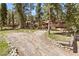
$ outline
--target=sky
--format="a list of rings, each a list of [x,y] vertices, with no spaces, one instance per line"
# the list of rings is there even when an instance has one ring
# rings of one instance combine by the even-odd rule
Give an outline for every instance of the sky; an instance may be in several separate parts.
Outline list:
[[[7,3],[7,8],[12,10],[13,5],[11,4],[13,3]],[[32,15],[36,15],[36,13],[34,9],[32,12]]]
[[[7,7],[8,9],[12,9],[13,6],[12,3],[7,3]]]

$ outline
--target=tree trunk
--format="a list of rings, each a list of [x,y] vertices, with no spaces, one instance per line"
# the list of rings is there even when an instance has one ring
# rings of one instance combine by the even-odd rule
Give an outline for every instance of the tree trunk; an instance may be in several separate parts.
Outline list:
[[[10,25],[11,21],[11,14],[9,12],[8,16],[9,14],[8,21],[8,25]]]
[[[20,24],[20,28],[23,28],[21,29],[26,28],[26,26],[24,16],[23,8],[23,4],[22,3],[18,3],[17,5],[16,3],[16,8],[19,18],[20,22],[19,26]]]
[[[12,10],[12,24],[14,30],[14,15]]]
[[[48,9],[49,14],[49,18],[48,27],[48,34],[50,34],[51,26],[52,15],[52,11],[51,4],[48,4],[49,10]]]
[[[2,30],[3,27],[1,23],[1,25],[1,32],[3,29]]]
[[[50,28],[51,30],[50,24],[50,20],[48,23],[48,34],[50,34]]]

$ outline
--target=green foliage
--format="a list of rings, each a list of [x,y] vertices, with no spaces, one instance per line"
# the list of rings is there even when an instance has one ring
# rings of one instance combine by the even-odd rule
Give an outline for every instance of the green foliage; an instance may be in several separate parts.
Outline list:
[[[79,11],[78,13],[79,10],[78,5],[73,3],[69,4],[65,4],[66,10],[66,15],[65,13],[66,17],[65,16],[66,19],[65,20],[68,28],[70,28],[74,27],[75,28],[76,26],[76,29],[79,29]],[[76,5],[77,5],[77,6],[76,7]]]
[[[21,3],[16,3],[12,6],[14,6],[14,8],[12,8],[12,10],[8,12],[7,12],[7,8],[5,3],[3,3],[0,5],[1,7],[0,6],[1,11],[0,9],[1,13],[1,25],[6,23],[6,19],[7,15],[7,13],[10,13],[10,15],[12,14],[10,12],[15,11],[14,16],[15,20],[16,19],[18,20],[14,22],[20,23],[18,25],[22,28],[27,27],[25,25],[27,24],[25,23],[27,20],[27,19],[31,21],[32,22],[34,20],[40,24],[41,24],[42,20],[53,20],[51,21],[60,20],[64,20],[66,22],[67,28],[76,27],[78,30],[79,28],[79,4],[75,3],[68,3],[64,4],[60,3],[36,3],[38,4],[34,3],[23,3],[25,4]],[[10,20],[11,20],[11,22],[13,21],[11,19],[13,18],[11,16],[9,17],[8,15],[8,18],[9,20],[7,20],[7,22]],[[36,13],[36,15],[32,15],[32,11],[35,11]],[[16,16],[17,14],[17,18]]]
[[[0,40],[0,55],[3,56],[8,55],[9,51],[9,47],[7,42],[3,39],[4,40]]]
[[[41,17],[41,3],[38,3],[36,7],[36,11],[37,15],[35,16],[37,16],[37,20],[40,21]]]
[[[1,3],[1,24],[2,26],[6,25],[7,17],[7,8],[6,3]]]
[[[62,16],[63,11],[62,8],[62,4],[56,3],[45,3],[43,6],[44,13],[43,17],[46,21],[46,18],[48,20],[49,19],[49,15],[51,15],[51,18],[53,19],[50,19],[54,21],[60,19],[63,15]],[[51,9],[51,13],[49,14],[49,9]]]

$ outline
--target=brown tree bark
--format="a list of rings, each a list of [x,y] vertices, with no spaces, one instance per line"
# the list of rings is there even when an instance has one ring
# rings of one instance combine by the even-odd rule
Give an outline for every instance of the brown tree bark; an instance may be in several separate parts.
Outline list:
[[[18,15],[20,22],[19,26],[21,27],[19,28],[23,28],[21,29],[26,28],[26,26],[24,16],[23,8],[23,4],[21,3],[17,3],[16,6],[16,8]]]
[[[51,4],[48,4],[49,10],[48,9],[49,14],[49,18],[48,27],[48,34],[50,34],[51,26],[52,14],[52,9]]]
[[[14,30],[14,15],[12,10],[12,24]]]

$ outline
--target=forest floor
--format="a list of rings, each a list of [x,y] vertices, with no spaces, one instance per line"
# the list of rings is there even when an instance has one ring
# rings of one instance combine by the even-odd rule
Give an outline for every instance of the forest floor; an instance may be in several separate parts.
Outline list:
[[[79,53],[73,53],[72,50],[69,50],[59,47],[53,43],[57,43],[56,42],[52,40],[52,41],[48,39],[48,35],[47,35],[45,30],[37,30],[37,31],[30,33],[19,32],[17,33],[12,33],[8,34],[8,40],[11,44],[12,45],[17,48],[18,52],[19,55],[22,56],[28,56],[26,55],[31,56],[69,56],[73,55],[76,56],[74,55],[79,55]]]

